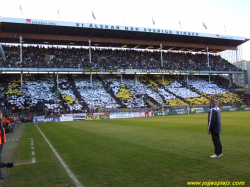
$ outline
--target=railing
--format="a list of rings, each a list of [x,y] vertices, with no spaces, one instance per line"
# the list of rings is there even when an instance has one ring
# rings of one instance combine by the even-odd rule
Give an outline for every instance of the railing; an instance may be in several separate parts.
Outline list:
[[[41,73],[52,74],[56,73],[63,74],[91,74],[89,73],[96,74],[122,74],[120,73],[127,74],[161,74],[182,75],[186,75],[190,74],[195,75],[199,75],[220,74],[242,74],[245,72],[241,71],[213,71],[205,70],[207,71],[185,70],[176,70],[156,69],[108,69],[98,68],[100,69],[92,68],[33,68],[29,67],[17,68],[0,67],[0,72],[3,73],[13,73],[17,74],[26,73],[32,73],[43,74]]]

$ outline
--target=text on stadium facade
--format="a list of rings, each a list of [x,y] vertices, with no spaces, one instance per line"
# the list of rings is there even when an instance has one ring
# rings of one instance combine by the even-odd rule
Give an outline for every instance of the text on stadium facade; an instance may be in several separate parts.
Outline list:
[[[76,27],[92,28],[103,29],[121,30],[132,31],[152,32],[155,33],[173,34],[184,35],[195,36],[199,36],[199,33],[195,32],[177,31],[161,29],[143,28],[135,27],[129,26],[131,27],[125,26],[123,30],[120,26],[103,25],[101,24],[92,24],[92,23],[85,25],[87,24],[81,23],[76,23]]]
[[[56,23],[55,22],[41,21],[33,21],[30,19],[26,19],[26,23],[32,24],[45,25],[56,25]]]

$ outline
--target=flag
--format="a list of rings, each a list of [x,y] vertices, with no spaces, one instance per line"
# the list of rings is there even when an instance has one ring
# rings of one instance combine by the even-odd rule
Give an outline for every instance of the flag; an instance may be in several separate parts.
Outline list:
[[[93,11],[92,12],[92,16],[96,21],[96,18]]]
[[[155,22],[152,16],[152,22],[154,26],[155,24]]]
[[[207,26],[203,23],[204,28],[207,30]]]
[[[59,18],[60,18],[59,8],[58,10],[58,14]]]
[[[179,25],[181,29],[181,24],[179,19]]]
[[[23,15],[22,8],[20,4],[20,10],[22,15]]]

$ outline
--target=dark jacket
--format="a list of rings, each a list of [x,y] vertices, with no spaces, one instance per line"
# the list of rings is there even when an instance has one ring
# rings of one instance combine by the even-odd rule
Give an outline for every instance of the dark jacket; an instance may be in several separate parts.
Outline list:
[[[210,109],[209,111],[208,120],[208,131],[211,131],[211,133],[216,133],[220,134],[222,132],[221,127],[221,112],[218,106],[217,105],[213,105]]]
[[[6,143],[6,137],[5,130],[3,126],[1,120],[0,123],[0,145],[3,145],[1,144]],[[1,159],[1,154],[0,157]]]

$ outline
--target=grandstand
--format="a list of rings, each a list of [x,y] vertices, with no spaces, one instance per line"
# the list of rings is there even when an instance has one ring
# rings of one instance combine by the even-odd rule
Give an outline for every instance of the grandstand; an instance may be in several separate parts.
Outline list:
[[[3,59],[6,60],[5,53],[2,46],[1,41],[0,44],[0,53]]]
[[[0,41],[4,44],[0,46],[1,55],[0,60],[1,98],[2,108],[6,108],[8,112],[28,112],[50,114],[93,112],[128,111],[143,111],[147,109],[159,110],[163,107],[182,105],[189,105],[193,107],[207,107],[209,98],[215,98],[220,105],[236,105],[249,104],[249,98],[244,98],[242,94],[229,90],[237,86],[230,79],[226,79],[220,75],[243,75],[243,70],[235,66],[220,56],[219,52],[226,50],[236,50],[237,46],[249,40],[241,37],[177,31],[143,28],[124,27],[118,26],[85,24],[38,20],[30,20],[18,18],[3,18],[0,27]],[[24,39],[22,47],[18,44],[21,34]]]

